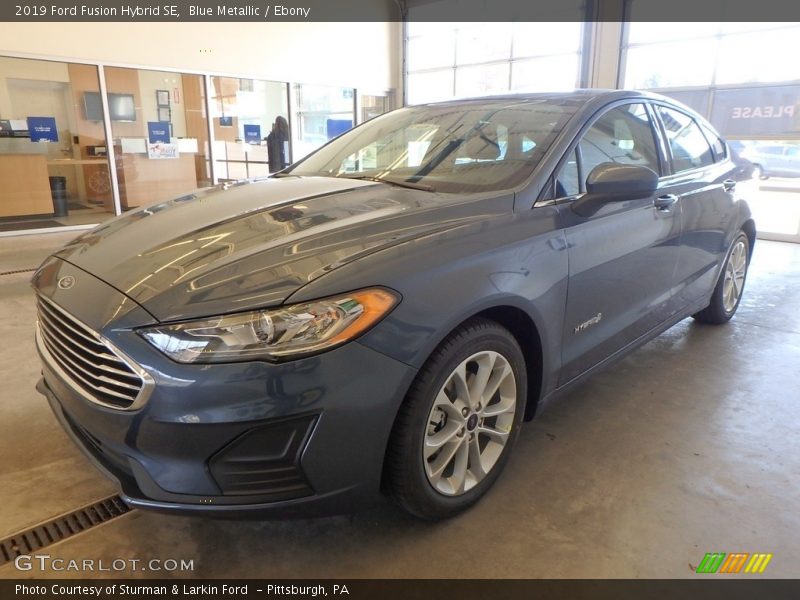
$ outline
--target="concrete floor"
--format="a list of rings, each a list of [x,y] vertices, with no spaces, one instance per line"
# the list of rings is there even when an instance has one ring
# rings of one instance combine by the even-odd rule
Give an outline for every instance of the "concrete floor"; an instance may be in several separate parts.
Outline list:
[[[213,521],[137,511],[46,550],[50,556],[69,559],[158,558],[193,559],[198,577],[564,577],[571,578],[648,577],[671,578],[694,577],[693,569],[707,552],[773,552],[765,577],[797,577],[800,538],[800,245],[759,241],[744,299],[736,318],[728,326],[712,327],[685,321],[551,405],[523,429],[512,461],[492,492],[468,514],[441,524],[420,523],[387,505],[355,516],[312,520],[260,522]],[[39,373],[32,337],[34,310],[27,274],[0,276],[0,330],[6,343],[0,346],[0,431],[4,452],[0,472],[0,538],[115,491],[75,449],[33,387]],[[0,239],[0,272],[34,265],[53,247],[75,234]],[[35,570],[22,575],[9,565],[0,569],[0,578],[55,576]],[[122,575],[135,577],[148,574],[128,571]]]

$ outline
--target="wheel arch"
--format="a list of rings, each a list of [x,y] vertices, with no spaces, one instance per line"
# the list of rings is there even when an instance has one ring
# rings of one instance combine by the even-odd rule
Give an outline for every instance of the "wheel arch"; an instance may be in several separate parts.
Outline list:
[[[509,331],[522,349],[526,364],[527,386],[527,395],[525,409],[525,420],[532,420],[543,389],[546,368],[542,331],[531,314],[516,304],[517,298],[495,298],[496,303],[488,306],[474,307],[472,311],[450,323],[438,333],[433,342],[426,350],[421,364],[425,364],[431,356],[451,334],[470,320],[481,317],[494,321]]]
[[[521,308],[512,304],[502,303],[481,309],[458,321],[440,338],[427,354],[426,361],[451,334],[466,323],[475,318],[483,318],[493,321],[508,330],[520,346],[525,361],[527,381],[527,396],[525,400],[524,421],[530,421],[534,417],[538,403],[541,397],[544,383],[544,355],[540,330],[531,315]],[[390,434],[384,453],[380,486],[383,491],[387,490],[386,468],[392,435]],[[395,424],[402,405],[406,401],[405,397],[397,408],[394,420]],[[411,387],[411,383],[405,393],[408,394]]]
[[[526,364],[527,388],[527,394],[524,417],[526,421],[530,421],[534,416],[538,402],[541,396],[544,370],[543,369],[543,351],[540,333],[533,319],[523,310],[517,307],[509,305],[502,305],[485,309],[469,318],[483,317],[498,323],[506,329],[513,335],[523,352]]]
[[[750,218],[744,222],[741,229],[744,232],[748,239],[749,247],[749,256],[751,259],[752,256],[756,239],[756,230],[755,221],[751,218]]]

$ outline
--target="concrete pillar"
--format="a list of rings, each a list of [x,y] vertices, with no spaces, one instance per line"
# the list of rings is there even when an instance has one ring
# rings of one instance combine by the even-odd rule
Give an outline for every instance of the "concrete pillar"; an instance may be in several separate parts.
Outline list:
[[[587,23],[589,30],[586,57],[588,61],[587,86],[594,88],[618,88],[623,83],[620,72],[624,25],[622,21],[624,17],[624,0],[601,0],[598,4],[592,22]]]

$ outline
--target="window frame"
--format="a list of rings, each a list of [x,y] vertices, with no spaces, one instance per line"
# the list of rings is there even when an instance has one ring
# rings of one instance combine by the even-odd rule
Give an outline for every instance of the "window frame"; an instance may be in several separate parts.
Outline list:
[[[591,3],[586,3],[582,11],[586,19],[580,26],[577,40],[577,50],[568,52],[564,51],[547,52],[516,56],[514,52],[513,41],[516,34],[515,24],[513,22],[509,39],[509,51],[508,56],[490,59],[482,58],[476,61],[466,62],[459,62],[458,53],[458,37],[461,31],[472,28],[473,24],[450,23],[451,27],[445,33],[453,33],[453,61],[445,65],[432,67],[409,68],[409,49],[416,39],[432,35],[431,33],[410,33],[407,20],[403,24],[402,36],[403,46],[403,106],[409,106],[493,96],[498,95],[536,93],[535,91],[514,91],[512,84],[514,79],[513,68],[516,63],[548,58],[577,55],[577,60],[574,85],[562,90],[566,92],[570,89],[588,87],[589,75],[591,29],[587,23],[591,18]],[[471,93],[463,97],[456,93],[460,68],[489,66],[491,65],[508,65],[508,86],[503,90],[485,94]],[[409,91],[413,87],[409,82],[410,75],[441,74],[445,72],[451,73],[451,95],[439,98],[413,102],[409,101]]]
[[[695,119],[711,148],[715,163],[723,162],[729,157],[730,153],[727,142],[724,138],[709,125]],[[715,148],[714,140],[718,140],[722,147],[722,154],[718,154]]]

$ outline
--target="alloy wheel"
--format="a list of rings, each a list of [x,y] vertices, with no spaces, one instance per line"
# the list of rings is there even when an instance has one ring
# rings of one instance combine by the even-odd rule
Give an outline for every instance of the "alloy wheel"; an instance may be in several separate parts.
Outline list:
[[[428,481],[440,494],[458,497],[473,488],[485,478],[500,458],[512,430],[517,403],[517,385],[510,363],[502,354],[494,351],[482,351],[474,354],[459,364],[448,377],[436,396],[429,414],[423,444],[423,460]]]
[[[728,314],[734,310],[739,300],[743,289],[747,267],[747,249],[744,241],[740,239],[733,248],[727,262],[725,272],[723,286],[723,307]]]

